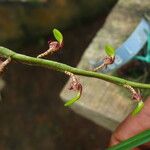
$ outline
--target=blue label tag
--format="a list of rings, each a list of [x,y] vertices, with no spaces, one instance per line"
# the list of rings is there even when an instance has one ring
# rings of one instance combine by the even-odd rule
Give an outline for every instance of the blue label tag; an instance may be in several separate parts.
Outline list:
[[[119,68],[131,60],[135,55],[139,53],[139,51],[143,48],[147,41],[147,31],[149,34],[150,30],[150,24],[144,19],[141,20],[141,21],[134,31],[130,36],[120,47],[116,49],[115,61],[112,65],[108,65],[108,67],[101,72],[109,72],[115,69],[117,69]],[[96,64],[93,66],[97,66],[101,64],[102,63],[101,61]]]

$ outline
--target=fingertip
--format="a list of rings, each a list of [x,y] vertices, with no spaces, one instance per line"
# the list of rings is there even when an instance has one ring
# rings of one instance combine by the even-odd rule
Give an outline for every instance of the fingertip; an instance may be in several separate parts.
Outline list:
[[[120,143],[120,141],[115,135],[114,133],[111,137],[109,145],[109,147],[111,147]]]

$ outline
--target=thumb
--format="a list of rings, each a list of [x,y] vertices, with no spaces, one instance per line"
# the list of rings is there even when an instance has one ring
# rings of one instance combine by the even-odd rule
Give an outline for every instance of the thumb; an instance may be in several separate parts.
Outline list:
[[[116,145],[117,144],[141,132],[145,130],[150,129],[150,97],[146,100],[144,108],[142,109],[140,113],[135,116],[130,115],[117,127],[116,131],[112,134],[110,142],[110,146]]]

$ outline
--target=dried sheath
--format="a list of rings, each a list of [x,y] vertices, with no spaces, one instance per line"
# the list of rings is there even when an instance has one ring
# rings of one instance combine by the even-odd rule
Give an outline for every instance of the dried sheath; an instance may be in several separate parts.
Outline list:
[[[41,58],[47,56],[48,54],[52,54],[57,51],[61,48],[61,45],[56,41],[52,41],[54,42],[50,42],[49,45],[49,49],[43,53],[39,54],[37,57],[37,58]]]
[[[11,62],[11,58],[6,59],[4,62],[3,61],[0,65],[0,74],[3,72],[7,65]]]

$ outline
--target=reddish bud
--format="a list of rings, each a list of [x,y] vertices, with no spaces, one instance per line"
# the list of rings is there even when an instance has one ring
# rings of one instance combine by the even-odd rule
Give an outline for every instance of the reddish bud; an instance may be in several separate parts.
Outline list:
[[[102,70],[103,68],[107,68],[108,65],[110,65],[114,63],[115,57],[108,56],[103,59],[103,63],[99,66],[94,69],[94,71]]]
[[[73,98],[69,101],[65,103],[65,106],[67,106],[71,105],[80,98],[80,97],[82,93],[82,87],[81,83],[79,83],[78,79],[76,77],[73,73],[66,71],[65,72],[66,74],[70,76],[71,80],[69,90],[73,90],[78,92],[77,96]]]
[[[43,53],[37,56],[39,58],[47,56],[49,54],[53,54],[53,53],[58,51],[59,50],[63,47],[63,43],[64,42],[60,43],[57,41],[53,41],[49,40],[48,42],[49,46],[49,49]]]
[[[132,93],[132,99],[134,100],[141,101],[142,100],[142,96],[141,95],[140,90],[136,91],[138,92]]]
[[[108,56],[106,57],[105,57],[103,61],[106,66],[114,63],[115,57],[112,57]]]
[[[129,85],[124,84],[126,85],[123,86],[128,89],[131,93],[132,95],[132,99],[137,101],[141,101],[142,99],[142,97],[139,89],[137,92],[134,88]]]

